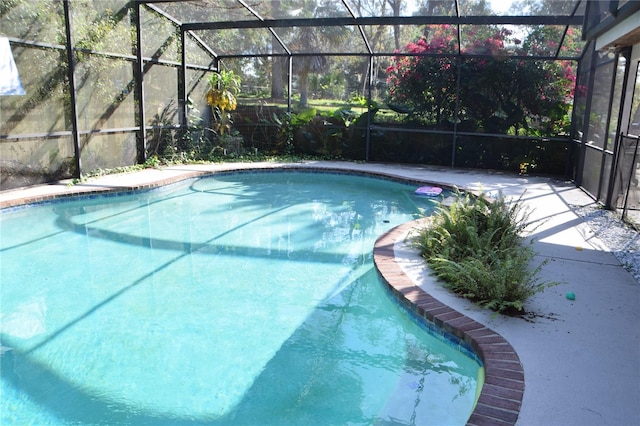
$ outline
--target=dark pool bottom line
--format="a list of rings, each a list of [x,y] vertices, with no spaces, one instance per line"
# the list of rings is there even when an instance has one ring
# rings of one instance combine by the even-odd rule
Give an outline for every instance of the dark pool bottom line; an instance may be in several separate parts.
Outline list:
[[[383,280],[406,308],[460,339],[474,349],[482,361],[485,371],[484,384],[475,408],[468,421],[467,425],[490,425],[495,426],[516,424],[524,392],[524,371],[518,355],[510,344],[499,334],[480,323],[468,317],[439,301],[419,287],[405,274],[395,260],[394,245],[396,241],[406,236],[408,232],[418,226],[418,221],[402,224],[379,237],[374,246],[374,263]]]

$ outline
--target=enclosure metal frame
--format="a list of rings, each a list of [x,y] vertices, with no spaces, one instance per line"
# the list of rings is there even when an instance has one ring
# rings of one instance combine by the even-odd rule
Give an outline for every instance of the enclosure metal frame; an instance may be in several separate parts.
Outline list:
[[[181,22],[160,8],[155,4],[171,3],[177,0],[134,0],[138,5],[143,4],[172,22],[179,27],[182,50],[182,61],[178,82],[179,127],[184,130],[187,128],[186,66],[185,37],[188,33],[195,37],[194,31],[233,29],[267,29],[285,53],[234,55],[218,55],[199,38],[198,42],[212,55],[216,64],[210,71],[218,71],[220,60],[248,57],[286,57],[289,62],[287,108],[291,113],[292,75],[292,62],[294,57],[313,56],[322,56],[333,57],[338,56],[369,57],[370,71],[367,76],[368,97],[367,108],[368,117],[365,132],[365,162],[370,160],[370,139],[372,127],[370,117],[372,70],[374,57],[388,57],[391,52],[374,52],[364,32],[363,25],[415,25],[446,24],[455,25],[460,36],[460,25],[553,25],[564,26],[565,30],[554,56],[528,56],[512,55],[512,59],[543,60],[570,60],[578,62],[580,58],[560,56],[560,50],[567,28],[584,24],[584,16],[576,14],[581,3],[577,3],[569,16],[460,16],[458,2],[456,1],[456,16],[357,17],[344,0],[342,2],[349,13],[350,17],[317,18],[265,19],[244,0],[238,0],[238,3],[254,16],[254,20],[207,22]],[[323,53],[293,53],[273,29],[278,28],[301,27],[316,27],[318,26],[352,26],[358,28],[367,52],[349,53],[345,52]],[[465,134],[458,131],[455,124],[452,136],[452,150],[451,167],[455,167],[456,140]],[[538,138],[545,141],[569,142],[568,138],[548,138]],[[481,55],[465,54],[464,57],[479,58],[489,57],[489,55]],[[458,58],[462,56],[459,45],[458,52],[447,56]],[[503,138],[507,135],[495,134],[482,134],[486,136]],[[537,139],[532,137],[508,136],[519,139]],[[433,133],[434,131],[423,130],[420,132]],[[423,55],[442,57],[444,55]],[[403,132],[407,129],[395,129]],[[140,145],[146,146],[146,141]],[[458,75],[458,86],[460,82]]]
[[[252,7],[248,0],[236,0],[257,19],[228,22],[181,22],[162,9],[162,4],[176,2],[180,0],[131,0],[132,24],[136,29],[136,38],[131,55],[124,55],[92,51],[76,48],[73,43],[69,0],[64,0],[66,41],[64,46],[9,38],[10,42],[36,48],[66,50],[69,63],[69,79],[71,90],[71,107],[70,112],[71,130],[41,134],[0,135],[1,140],[18,140],[24,138],[45,138],[65,136],[73,136],[76,166],[75,177],[80,177],[82,173],[80,137],[87,134],[105,134],[137,132],[137,162],[142,163],[146,160],[147,142],[147,131],[156,127],[146,125],[144,79],[151,64],[161,64],[178,68],[179,121],[177,125],[161,126],[161,128],[179,130],[187,126],[187,103],[186,74],[189,69],[217,72],[221,61],[227,59],[258,56],[287,58],[289,94],[287,98],[287,108],[291,111],[292,62],[295,57],[310,56],[357,56],[368,57],[371,70],[375,57],[390,56],[390,52],[377,52],[372,49],[363,27],[367,25],[411,25],[444,24],[456,25],[460,34],[460,25],[561,25],[566,27],[582,25],[586,40],[590,40],[612,27],[616,20],[630,16],[640,8],[640,2],[629,2],[617,10],[618,1],[612,0],[608,6],[612,16],[592,27],[585,20],[592,2],[587,2],[584,15],[576,14],[584,1],[577,4],[569,16],[460,16],[457,0],[455,16],[357,17],[344,0],[343,4],[349,12],[349,16],[330,18],[264,19]],[[78,51],[131,61],[134,71],[134,98],[136,102],[136,112],[135,127],[102,129],[79,130],[74,87],[74,54]],[[356,26],[365,46],[365,52],[302,53],[292,52],[274,30],[282,27],[341,26]],[[260,55],[220,55],[212,49],[195,33],[200,30],[262,28],[269,30],[283,52]],[[143,7],[171,22],[179,33],[182,56],[180,62],[145,57],[142,50],[140,12]],[[186,37],[195,41],[212,59],[208,67],[186,63]],[[559,46],[554,55],[541,57],[526,56],[521,58],[529,60],[574,60],[580,65],[582,57],[563,57]],[[453,138],[453,151],[455,156],[456,137],[474,134],[461,132],[454,125]],[[369,116],[367,124],[367,158],[370,148],[369,134],[372,126]],[[369,104],[371,104],[371,71],[367,77]],[[448,55],[461,60],[461,51]],[[494,137],[518,137],[514,136],[483,134]],[[486,57],[486,55],[464,55],[464,57]],[[578,151],[584,153],[584,141],[580,141],[582,145]],[[452,167],[456,158],[452,156]]]

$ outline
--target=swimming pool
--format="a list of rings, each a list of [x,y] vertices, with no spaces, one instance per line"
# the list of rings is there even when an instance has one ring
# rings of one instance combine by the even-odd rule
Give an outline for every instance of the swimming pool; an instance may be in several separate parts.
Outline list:
[[[397,305],[379,282],[370,258],[375,236],[434,207],[432,202],[412,195],[415,187],[379,179],[331,174],[261,172],[225,174],[187,181],[157,190],[122,195],[55,202],[1,214],[2,249],[0,259],[2,278],[2,423],[73,424],[81,423],[127,424],[367,424],[392,421],[425,424],[464,424],[474,405],[479,367],[477,360],[457,350],[443,338],[429,335],[424,327]]]

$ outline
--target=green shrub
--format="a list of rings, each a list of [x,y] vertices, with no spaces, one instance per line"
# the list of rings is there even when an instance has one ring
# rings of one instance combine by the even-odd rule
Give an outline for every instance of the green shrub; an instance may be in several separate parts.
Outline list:
[[[429,220],[428,225],[415,231],[413,242],[436,275],[443,280],[446,286],[456,293],[496,312],[507,314],[519,314],[524,312],[524,302],[553,283],[540,283],[536,276],[545,262],[533,269],[530,265],[535,253],[532,246],[532,241],[526,242],[523,235],[530,213],[522,207],[521,199],[509,204],[502,195],[491,202],[483,198],[476,198],[466,194],[457,193],[457,199],[448,207],[441,206]]]

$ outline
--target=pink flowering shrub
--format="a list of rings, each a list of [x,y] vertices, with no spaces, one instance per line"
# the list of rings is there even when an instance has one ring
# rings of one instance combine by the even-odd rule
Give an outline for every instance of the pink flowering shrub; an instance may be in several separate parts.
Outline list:
[[[524,40],[516,38],[506,29],[478,32],[473,29],[464,34],[463,40],[471,40],[463,46],[458,45],[455,27],[447,25],[429,27],[420,39],[407,45],[393,60],[387,69],[388,103],[410,113],[410,117],[437,127],[452,126],[456,104],[459,109],[458,119],[470,130],[481,129],[486,132],[539,134],[548,135],[566,132],[570,124],[568,114],[573,97],[575,84],[575,70],[573,61],[532,60],[515,59],[513,55],[546,55],[559,49],[544,40],[559,39],[548,34],[555,28],[534,30]],[[460,86],[457,90],[458,72],[460,70]],[[459,50],[464,56],[457,56]]]

